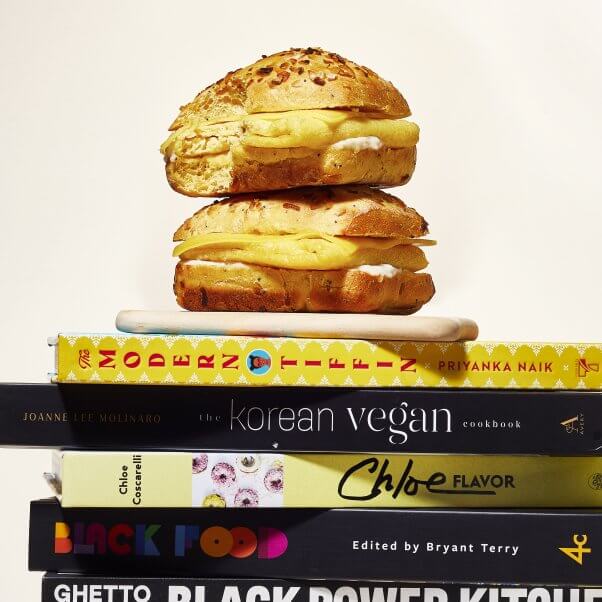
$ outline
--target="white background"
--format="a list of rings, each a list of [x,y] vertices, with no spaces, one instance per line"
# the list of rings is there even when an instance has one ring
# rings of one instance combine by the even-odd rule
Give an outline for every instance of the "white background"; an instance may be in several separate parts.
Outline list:
[[[171,234],[201,203],[170,191],[158,149],[179,106],[229,70],[291,46],[319,45],[369,66],[397,85],[406,97],[421,128],[417,169],[410,183],[396,192],[426,217],[440,246],[428,250],[438,295],[422,313],[464,315],[478,320],[483,339],[600,341],[602,141],[602,3],[533,1],[320,1],[286,2],[120,1],[24,2],[2,0],[0,5],[1,123],[0,235],[2,336],[0,380],[43,381],[52,361],[45,338],[59,331],[110,330],[120,308],[173,308]],[[26,574],[27,509],[29,499],[49,494],[40,475],[50,462],[46,451],[1,451],[0,601],[39,600],[39,575]]]

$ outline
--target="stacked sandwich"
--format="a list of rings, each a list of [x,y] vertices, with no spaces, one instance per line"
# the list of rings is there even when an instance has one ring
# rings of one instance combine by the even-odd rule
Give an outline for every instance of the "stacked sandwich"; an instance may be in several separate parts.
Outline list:
[[[404,184],[411,178],[415,165],[419,126],[405,119],[411,112],[399,90],[370,70],[322,49],[293,49],[263,58],[252,65],[236,70],[198,94],[194,100],[183,107],[171,127],[171,134],[162,146],[168,181],[175,190],[189,196],[213,197],[231,195],[202,208],[175,232],[177,263],[174,288],[179,305],[191,311],[272,311],[414,313],[435,294],[431,276],[421,271],[428,263],[421,247],[435,243],[425,238],[428,223],[404,202],[379,188]]]

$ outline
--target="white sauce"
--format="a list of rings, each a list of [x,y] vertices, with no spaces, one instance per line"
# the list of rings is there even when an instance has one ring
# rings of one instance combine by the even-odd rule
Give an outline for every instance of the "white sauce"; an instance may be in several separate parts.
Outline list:
[[[392,278],[396,275],[403,270],[395,267],[389,264],[383,264],[379,265],[363,265],[353,269],[363,272],[373,276],[376,276],[386,278]]]
[[[185,260],[182,262],[186,265],[202,265],[214,267],[237,269],[245,268],[246,269],[250,268],[250,265],[240,262],[218,262],[207,260],[194,259],[190,260]]]
[[[393,278],[404,269],[397,268],[389,264],[382,264],[380,265],[363,265],[353,268],[347,268],[351,271],[358,271],[363,272],[375,277],[389,278]],[[224,269],[252,269],[251,265],[240,262],[219,262],[207,260],[192,259],[181,262],[186,265],[204,265],[210,267],[218,267]]]
[[[362,137],[357,137],[345,139],[342,140],[333,144],[332,148],[337,150],[344,149],[348,149],[357,152],[364,150],[380,150],[384,146],[382,141],[380,138],[373,136],[366,136]]]

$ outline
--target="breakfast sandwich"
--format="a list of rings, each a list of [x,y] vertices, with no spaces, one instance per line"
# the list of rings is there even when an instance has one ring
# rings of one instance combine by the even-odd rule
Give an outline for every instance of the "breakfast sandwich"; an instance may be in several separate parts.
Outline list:
[[[414,210],[392,195],[366,186],[326,186],[261,193],[248,193],[219,201],[201,209],[185,222],[174,235],[174,255],[179,257],[174,280],[174,291],[180,306],[191,311],[352,312],[369,312],[407,314],[415,312],[434,295],[434,286],[430,275],[421,271],[429,264],[421,247],[435,243],[423,237],[428,233],[426,221]]]
[[[400,91],[366,67],[360,66],[336,54],[317,48],[297,48],[264,57],[256,63],[229,73],[222,79],[199,93],[193,101],[183,107],[170,129],[172,133],[162,146],[168,181],[176,191],[191,196],[212,196],[298,187],[358,183],[381,187],[405,184],[414,171],[419,130],[417,125],[405,119],[411,112]]]

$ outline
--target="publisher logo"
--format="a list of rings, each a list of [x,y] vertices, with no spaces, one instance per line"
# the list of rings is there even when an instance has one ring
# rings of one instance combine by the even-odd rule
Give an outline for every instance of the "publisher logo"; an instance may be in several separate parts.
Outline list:
[[[583,378],[587,376],[591,372],[599,372],[599,363],[594,363],[590,362],[585,358],[579,358],[576,364],[576,373],[579,378]]]
[[[572,538],[574,547],[560,547],[559,550],[581,566],[583,563],[584,555],[592,552],[592,548],[586,546],[588,539],[587,535],[583,534],[573,534]]]
[[[560,425],[564,427],[565,431],[569,434],[580,435],[584,435],[584,415],[581,413],[578,414],[560,422]]]
[[[270,355],[267,351],[259,349],[251,351],[247,357],[247,366],[250,372],[256,375],[264,375],[271,369],[272,359]]]

